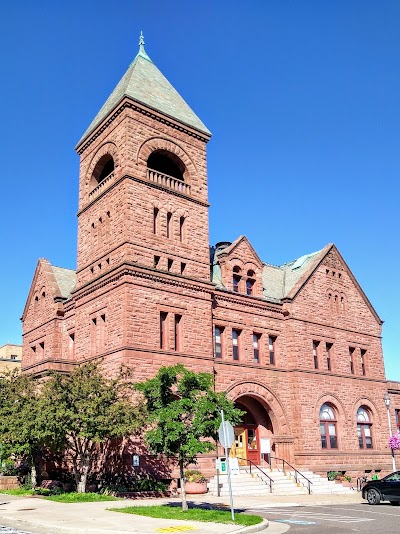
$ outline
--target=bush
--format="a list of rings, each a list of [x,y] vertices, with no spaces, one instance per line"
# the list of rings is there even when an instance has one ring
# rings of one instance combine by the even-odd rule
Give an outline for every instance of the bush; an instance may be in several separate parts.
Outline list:
[[[341,476],[343,474],[340,472],[334,471],[330,471],[327,473],[327,477],[329,481],[333,481],[337,479],[337,477]]]
[[[9,459],[7,459],[2,461],[0,471],[0,475],[5,476],[18,476],[19,472],[19,468],[18,467],[14,461]]]
[[[113,477],[113,479],[104,481],[101,485],[100,493],[107,495],[112,495],[116,493],[135,492],[151,492],[149,491],[165,492],[168,488],[169,483],[149,478],[137,478],[126,476],[122,476],[118,477]]]

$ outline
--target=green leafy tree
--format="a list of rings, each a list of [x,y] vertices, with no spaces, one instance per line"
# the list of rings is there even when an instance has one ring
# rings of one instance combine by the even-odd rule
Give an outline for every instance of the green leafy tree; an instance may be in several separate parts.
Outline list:
[[[42,394],[42,385],[30,375],[26,374],[21,375],[14,371],[6,375],[0,382],[0,442],[2,446],[2,458],[12,457],[18,460],[26,462],[30,468],[32,486],[35,487],[40,481],[40,465],[46,453],[50,448],[53,452],[61,449],[64,441],[62,427],[58,426],[56,421],[51,420],[49,407]]]
[[[89,363],[78,367],[70,374],[53,374],[43,387],[43,396],[52,408],[52,417],[64,428],[64,448],[72,463],[78,492],[85,493],[88,477],[100,446],[108,443],[112,440],[130,436],[144,425],[144,412],[139,403],[132,400],[132,386],[127,377],[122,371],[114,378],[109,378],[104,375],[97,364]]]
[[[161,367],[155,377],[136,384],[136,388],[145,396],[149,417],[150,427],[145,436],[147,442],[151,450],[155,453],[177,458],[180,474],[182,509],[187,510],[187,505],[184,478],[184,469],[191,463],[195,462],[199,454],[208,452],[216,447],[209,438],[216,440],[221,419],[220,411],[224,410],[227,419],[234,425],[239,422],[243,412],[235,408],[233,402],[228,399],[225,393],[214,391],[214,380],[212,375],[208,373],[196,373],[187,369],[182,364],[169,367]]]

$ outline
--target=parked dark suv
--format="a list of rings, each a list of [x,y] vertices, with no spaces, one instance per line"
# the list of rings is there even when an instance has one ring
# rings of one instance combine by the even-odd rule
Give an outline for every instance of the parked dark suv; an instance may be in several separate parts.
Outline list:
[[[371,480],[364,485],[362,489],[362,497],[367,500],[370,505],[375,505],[380,503],[380,501],[389,501],[393,505],[400,505],[400,471],[396,471],[379,480]]]

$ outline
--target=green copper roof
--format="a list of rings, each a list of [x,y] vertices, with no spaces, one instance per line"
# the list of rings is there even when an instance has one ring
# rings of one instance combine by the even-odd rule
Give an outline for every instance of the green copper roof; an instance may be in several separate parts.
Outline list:
[[[189,126],[207,134],[211,134],[208,129],[154,64],[145,51],[143,37],[142,34],[139,43],[139,52],[118,84],[84,134],[80,142],[93,130],[97,127],[122,98],[126,96],[149,107],[161,112]]]

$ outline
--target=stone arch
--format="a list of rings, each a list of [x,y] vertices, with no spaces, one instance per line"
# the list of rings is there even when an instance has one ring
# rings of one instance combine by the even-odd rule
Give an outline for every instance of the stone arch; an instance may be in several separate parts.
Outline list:
[[[318,425],[320,410],[322,405],[326,403],[332,405],[336,411],[338,424],[346,425],[348,422],[348,416],[344,405],[340,399],[336,395],[329,393],[322,393],[318,398],[314,406],[314,422]]]
[[[137,164],[146,170],[148,157],[154,152],[158,150],[165,150],[177,156],[183,163],[186,169],[184,174],[185,182],[190,184],[194,175],[196,174],[196,168],[192,160],[183,148],[176,143],[166,138],[155,137],[144,141],[137,151],[136,160]]]
[[[105,155],[109,155],[113,158],[115,167],[116,168],[120,165],[119,158],[119,152],[117,147],[115,143],[109,141],[100,146],[99,148],[95,153],[92,158],[86,173],[85,186],[88,187],[95,167],[100,159]]]
[[[357,411],[361,406],[365,406],[370,412],[372,416],[372,421],[376,426],[381,425],[381,419],[379,411],[376,406],[374,402],[371,398],[365,397],[359,397],[353,404],[351,414],[351,418],[352,422],[356,422]]]
[[[292,433],[282,405],[278,398],[270,389],[260,382],[254,381],[239,381],[230,386],[227,391],[228,397],[233,401],[237,400],[241,397],[246,396],[253,397],[261,403],[267,410],[274,428],[274,434],[283,435],[288,435]]]

